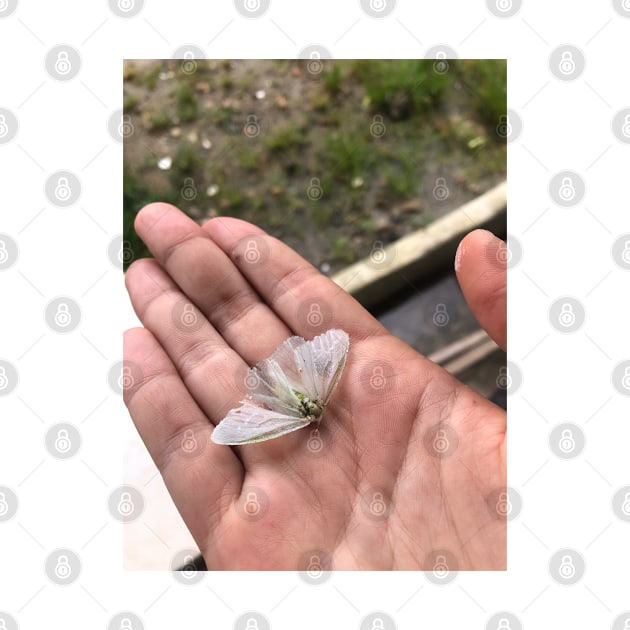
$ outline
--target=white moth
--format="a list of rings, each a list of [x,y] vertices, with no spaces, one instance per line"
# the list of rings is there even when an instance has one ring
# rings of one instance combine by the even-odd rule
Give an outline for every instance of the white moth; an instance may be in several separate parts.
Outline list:
[[[211,437],[212,441],[219,444],[236,445],[255,443],[275,438],[304,427],[315,421],[319,424],[324,409],[328,403],[344,368],[349,348],[349,337],[345,331],[332,329],[308,342],[297,335],[284,341],[269,358],[265,359],[249,370],[247,378],[249,393],[238,408],[232,409],[214,430]]]

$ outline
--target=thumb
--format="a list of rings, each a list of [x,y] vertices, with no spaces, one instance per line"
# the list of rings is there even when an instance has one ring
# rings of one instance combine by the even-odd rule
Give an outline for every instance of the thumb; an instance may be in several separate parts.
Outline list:
[[[457,278],[465,298],[472,312],[479,323],[488,334],[502,349],[506,351],[507,285],[506,263],[508,250],[506,244],[487,230],[475,230],[464,237],[460,243],[455,256],[455,269]]]

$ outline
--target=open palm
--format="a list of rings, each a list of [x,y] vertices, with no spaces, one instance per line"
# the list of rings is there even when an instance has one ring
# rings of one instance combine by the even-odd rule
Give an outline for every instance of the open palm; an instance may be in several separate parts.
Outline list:
[[[495,508],[505,495],[505,413],[388,332],[362,306],[288,247],[247,222],[225,218],[212,219],[201,228],[169,204],[150,204],[137,215],[136,229],[156,258],[137,261],[127,271],[126,282],[133,306],[144,326],[125,332],[125,363],[132,378],[124,397],[136,426],[210,569],[368,569],[431,570],[437,566],[458,570],[506,568],[506,514]],[[318,430],[315,424],[274,440],[238,447],[221,446],[209,441],[214,426],[245,396],[247,367],[269,356],[285,339],[294,334],[310,339],[330,328],[341,328],[351,336],[347,364]],[[460,248],[458,277],[468,301],[480,322],[501,346],[505,344],[505,273],[480,253],[499,246],[484,231],[469,234]]]

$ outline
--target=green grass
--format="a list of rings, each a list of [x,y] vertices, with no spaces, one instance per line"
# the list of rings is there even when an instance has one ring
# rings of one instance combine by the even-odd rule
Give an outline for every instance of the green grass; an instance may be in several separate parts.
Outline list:
[[[154,112],[150,114],[147,120],[148,129],[151,131],[159,131],[167,129],[172,125],[171,117],[166,109],[161,109],[161,110]]]
[[[189,81],[181,81],[175,90],[175,94],[177,113],[181,123],[190,122],[196,119],[198,112],[197,99],[194,90]]]
[[[152,91],[156,88],[158,79],[162,69],[160,65],[156,64],[144,75],[143,80],[144,84],[148,89]]]
[[[353,63],[352,71],[365,90],[367,104],[374,110],[394,120],[400,120],[408,118],[438,105],[446,89],[452,84],[453,76],[450,71],[444,74],[435,73],[434,64],[422,59],[412,59],[393,62],[385,60],[358,60]]]
[[[480,120],[492,127],[498,124],[501,116],[506,114],[507,84],[507,60],[467,60],[457,65],[457,72],[460,79],[469,92],[471,104]]]

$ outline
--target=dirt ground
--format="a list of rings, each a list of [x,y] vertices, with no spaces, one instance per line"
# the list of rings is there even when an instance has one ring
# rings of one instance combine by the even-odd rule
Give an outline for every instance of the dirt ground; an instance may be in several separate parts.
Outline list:
[[[131,227],[136,212],[148,201],[163,200],[176,204],[197,221],[220,215],[238,216],[261,226],[294,248],[328,275],[369,254],[377,240],[385,244],[425,225],[495,185],[506,177],[505,121],[506,67],[502,60],[456,60],[441,66],[434,60],[348,61],[321,60],[317,66],[309,60],[127,60],[124,72],[124,121],[127,125],[124,143],[125,209],[125,238],[130,242],[134,258],[147,254]]]

